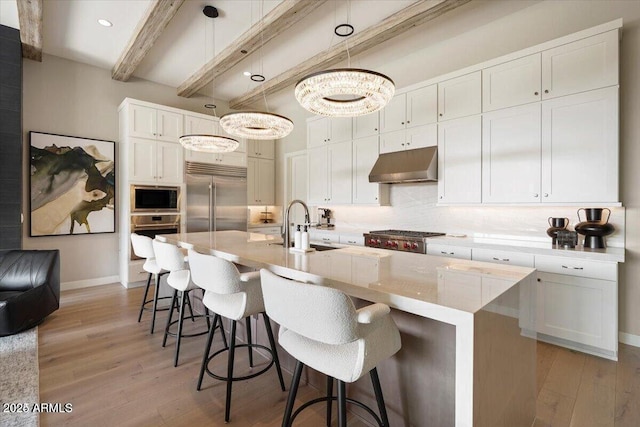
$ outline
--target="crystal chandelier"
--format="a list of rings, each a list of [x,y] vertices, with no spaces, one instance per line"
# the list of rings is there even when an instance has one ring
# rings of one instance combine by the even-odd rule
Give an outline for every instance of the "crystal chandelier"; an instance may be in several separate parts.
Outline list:
[[[231,152],[235,151],[239,146],[239,142],[235,139],[223,136],[211,134],[190,134],[181,136],[179,139],[180,144],[186,149],[201,152],[218,153]],[[206,6],[203,10],[204,15],[210,18],[215,18],[218,16],[218,12],[216,8],[212,6]],[[205,108],[213,108],[215,117],[215,104],[206,104]],[[215,29],[214,32],[214,44],[213,49],[215,55]],[[216,85],[213,81],[211,85]]]
[[[252,111],[243,111],[225,114],[220,120],[220,124],[225,132],[234,136],[257,140],[265,140],[282,138],[288,135],[293,129],[293,122],[286,117],[272,113]]]
[[[395,92],[394,82],[388,77],[380,73],[363,69],[351,68],[340,68],[310,74],[297,83],[295,90],[295,96],[301,106],[314,114],[331,117],[354,117],[369,114],[381,109],[391,100]]]

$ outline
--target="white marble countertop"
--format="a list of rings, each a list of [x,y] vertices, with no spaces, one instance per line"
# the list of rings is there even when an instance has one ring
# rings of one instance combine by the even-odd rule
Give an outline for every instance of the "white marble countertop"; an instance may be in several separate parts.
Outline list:
[[[462,237],[440,236],[427,239],[427,246],[431,243],[444,244],[453,246],[477,248],[489,249],[514,252],[526,253],[536,255],[546,255],[575,258],[607,262],[624,262],[625,258],[625,248],[619,248],[591,249],[578,246],[575,249],[554,247],[550,242],[538,242],[522,240],[515,240],[469,237]]]
[[[528,268],[462,260],[356,246],[304,254],[293,254],[278,244],[282,240],[277,236],[235,231],[210,232],[163,235],[167,241],[184,245],[192,245],[199,251],[212,254],[239,264],[255,268],[266,268],[282,276],[297,280],[332,286],[352,296],[369,301],[385,303],[394,308],[422,316],[446,322],[449,317],[453,323],[464,313],[476,313],[498,296],[522,280],[529,278],[535,270]]]
[[[283,223],[279,222],[275,222],[267,223],[260,222],[258,223],[248,223],[248,228],[256,228],[275,227],[281,227]]]

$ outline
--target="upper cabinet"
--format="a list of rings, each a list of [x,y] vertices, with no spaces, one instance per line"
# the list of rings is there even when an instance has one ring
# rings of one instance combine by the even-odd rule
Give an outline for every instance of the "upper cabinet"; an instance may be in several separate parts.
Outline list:
[[[380,135],[380,154],[421,148],[437,145],[437,123],[417,127],[383,134]]]
[[[438,90],[436,85],[432,85],[396,95],[380,112],[380,132],[385,133],[436,122],[437,121],[438,99]]]
[[[309,175],[308,198],[308,203],[312,205],[335,204],[352,204],[352,145],[351,140],[322,147],[308,148],[308,171]]]
[[[247,192],[249,205],[275,205],[275,173],[274,160],[251,157],[249,156],[247,170]]]
[[[219,124],[219,118],[197,116],[193,115],[184,115],[184,135],[197,134],[203,134],[216,135],[234,138],[239,142],[239,147],[233,152],[238,152],[243,153],[247,151],[247,145],[246,140],[231,136],[224,131]],[[189,156],[186,160],[193,161],[212,162],[205,160],[198,160],[198,155]]]
[[[253,157],[269,159],[275,159],[275,142],[272,140],[247,140],[247,154],[249,157]]]
[[[371,136],[378,135],[379,131],[379,111],[374,113],[368,114],[362,116],[358,116],[353,119],[353,139],[357,139]]]
[[[614,30],[553,48],[542,52],[542,98],[546,99],[573,94],[594,89],[615,85],[619,83],[619,47],[618,30]]]
[[[541,100],[541,56],[539,53],[521,58],[482,70],[483,88],[482,102],[484,112],[534,102]]]
[[[154,139],[164,141],[177,143],[179,139],[183,134],[183,115],[176,112],[153,108],[146,106],[131,104],[129,111],[129,136],[140,138]]]
[[[388,184],[369,183],[369,174],[378,158],[379,153],[378,140],[379,136],[371,136],[353,140],[352,155],[353,164],[352,201],[353,204],[368,204],[389,205],[389,197]]]
[[[155,141],[145,139],[131,138],[129,142],[129,160],[128,164],[129,180],[137,182],[155,183],[162,184],[179,184],[183,182],[183,156],[182,147],[178,144]]]
[[[482,94],[481,89],[481,72],[478,71],[438,83],[438,121],[449,120],[481,113]]]
[[[349,141],[352,139],[352,118],[326,118],[322,117],[308,121],[307,128],[308,133],[307,138],[307,143],[308,147],[312,147],[321,146],[327,144]]]

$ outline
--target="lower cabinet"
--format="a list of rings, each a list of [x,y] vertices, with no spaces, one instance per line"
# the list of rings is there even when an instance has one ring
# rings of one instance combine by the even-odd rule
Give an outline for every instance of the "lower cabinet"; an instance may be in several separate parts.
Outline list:
[[[442,256],[454,258],[471,260],[472,249],[470,248],[455,246],[427,243],[427,254],[429,255]]]

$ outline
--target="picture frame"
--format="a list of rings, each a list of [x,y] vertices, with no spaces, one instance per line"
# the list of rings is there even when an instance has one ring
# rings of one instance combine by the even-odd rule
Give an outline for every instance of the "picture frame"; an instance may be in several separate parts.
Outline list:
[[[116,203],[116,163],[115,142],[111,141],[40,132],[30,131],[30,170],[29,174],[30,196],[30,237],[90,234],[115,233]]]

